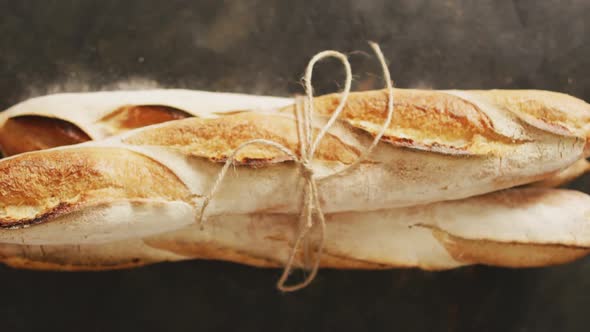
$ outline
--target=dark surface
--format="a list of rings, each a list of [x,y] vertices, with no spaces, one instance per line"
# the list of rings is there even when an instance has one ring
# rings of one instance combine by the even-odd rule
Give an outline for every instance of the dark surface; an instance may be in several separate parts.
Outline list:
[[[564,91],[590,101],[590,47],[587,24],[590,14],[590,2],[585,0],[470,1],[424,0],[340,1],[28,1],[0,0],[0,109],[29,97],[59,91],[157,87],[179,87],[264,94],[289,95],[303,92],[298,81],[310,56],[326,48],[350,52],[357,90],[381,86],[378,62],[371,56],[365,41],[369,39],[379,42],[391,64],[392,76],[399,87],[466,88],[534,88]],[[477,267],[439,273],[408,270],[374,272],[322,271],[311,287],[295,294],[281,294],[273,288],[280,271],[255,269],[231,264],[199,261],[154,266],[133,270],[98,273],[43,273],[0,268],[0,331],[54,330],[59,331],[205,331],[214,330],[269,331],[360,330],[425,331],[588,331],[590,302],[590,259],[565,266],[545,269],[512,270]],[[334,91],[342,80],[341,69],[332,61],[318,68],[315,83],[317,93]],[[574,186],[587,189],[587,177]]]

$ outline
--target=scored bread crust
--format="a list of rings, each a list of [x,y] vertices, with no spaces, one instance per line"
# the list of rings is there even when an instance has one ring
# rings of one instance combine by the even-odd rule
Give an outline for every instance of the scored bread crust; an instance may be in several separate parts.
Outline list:
[[[423,143],[427,150],[439,148],[460,153],[466,146],[474,154],[478,149],[486,149],[476,142],[482,137],[489,141],[504,140],[527,140],[526,129],[512,121],[516,117],[519,121],[540,129],[560,135],[586,137],[590,136],[590,108],[584,101],[562,93],[536,90],[426,90],[394,89],[395,110],[393,122],[385,138],[395,143],[419,148]],[[212,118],[247,110],[267,110],[284,107],[289,113],[293,99],[287,98],[226,93],[169,89],[156,90],[79,93],[65,93],[33,98],[20,103],[3,112],[0,117],[0,135],[7,121],[30,116],[38,116],[44,119],[59,119],[79,128],[83,134],[94,140],[102,139],[131,129],[189,116]],[[378,90],[351,93],[342,116],[343,121],[373,133],[379,130],[385,119],[388,94],[386,90]],[[340,100],[340,94],[332,94],[315,98],[316,112],[321,115],[331,115]],[[36,129],[48,129],[43,125],[38,125]],[[29,138],[34,139],[30,133],[24,132]],[[51,128],[56,132],[64,128]]]
[[[64,120],[77,126],[93,139],[101,139],[113,134],[108,128],[109,122],[122,110],[137,106],[165,107],[184,112],[196,117],[211,117],[242,110],[261,109],[281,107],[292,103],[292,99],[279,97],[251,95],[233,93],[175,89],[156,89],[154,90],[122,91],[110,91],[83,93],[62,93],[28,99],[4,111],[1,118],[0,123],[15,117],[33,115]]]
[[[487,92],[399,90],[395,91],[396,110],[393,121],[384,138],[368,159],[352,170],[332,177],[322,178],[353,162],[368,144],[385,118],[386,95],[383,90],[353,93],[340,119],[320,144],[312,165],[317,175],[321,202],[326,213],[386,209],[469,197],[543,179],[567,167],[581,158],[586,141],[578,113],[574,112],[571,119],[567,117],[570,104],[578,106],[583,102],[568,96],[561,96],[562,111],[538,96],[540,92],[507,93],[500,91]],[[279,142],[299,153],[294,107],[290,106],[273,111],[231,112],[227,114],[173,121],[139,129],[105,140],[20,155],[0,161],[0,227],[17,228],[46,223],[68,212],[91,210],[101,203],[109,204],[113,199],[146,202],[176,201],[199,206],[209,191],[224,161],[238,145],[254,138],[264,138]],[[299,209],[301,178],[296,164],[290,161],[290,157],[270,147],[260,145],[247,147],[237,157],[238,166],[229,173],[207,210],[207,215],[255,213],[296,213]],[[315,99],[314,128],[316,134],[336,106],[337,94]],[[525,114],[552,114],[544,125],[523,117],[512,109],[520,104]],[[97,233],[113,221],[96,219]],[[528,93],[537,103],[519,102]],[[122,237],[133,235],[133,226],[129,228]],[[531,110],[527,107],[546,108],[542,110]]]
[[[475,264],[520,268],[563,264],[590,254],[590,196],[575,191],[533,188],[529,189],[514,189],[456,201],[439,202],[424,206],[358,213],[340,213],[327,216],[326,240],[321,262],[321,267],[345,269],[381,269],[397,267],[415,267],[431,270],[440,270]],[[207,259],[222,260],[262,267],[280,267],[285,263],[293,242],[298,222],[297,215],[256,215],[229,215],[212,217],[202,231],[197,225],[190,225],[168,233],[140,238],[133,238],[100,244],[38,245],[0,244],[0,261],[8,265],[23,268],[63,270],[96,270],[132,267],[160,262],[193,259]],[[81,212],[74,212],[59,219],[79,220]],[[303,258],[300,254],[294,263],[298,266],[303,266]],[[312,248],[316,239],[311,237]]]
[[[272,108],[281,107],[292,103],[292,99],[277,97],[176,89],[157,89],[155,90],[125,91],[116,91],[81,93],[62,93],[28,99],[8,109],[0,114],[0,149],[4,155],[10,155],[59,146],[80,143],[90,140],[98,140],[133,129],[153,124],[190,117],[214,117],[220,114],[242,110]]]
[[[292,99],[286,98],[172,89],[168,90],[126,91],[90,93],[65,93],[34,98],[23,102],[0,114],[0,151],[7,156],[37,150],[101,139],[133,129],[163,122],[195,116],[203,118],[217,117],[223,114],[233,114],[248,109],[269,109],[290,104]],[[421,148],[421,142],[403,136],[405,130],[412,132],[412,126],[429,127],[431,142],[433,138],[482,135],[494,123],[468,102],[472,98],[477,98],[479,102],[501,104],[506,110],[518,115],[522,121],[567,135],[576,132],[583,136],[588,136],[590,121],[587,103],[564,94],[545,91],[527,90],[515,90],[467,91],[469,96],[463,99],[452,98],[452,94],[460,96],[466,92],[454,90],[433,93],[417,90],[397,90],[395,127],[402,133],[401,137],[384,137],[399,145],[412,145],[416,148]],[[379,110],[385,107],[387,95],[384,91],[353,93],[345,113],[348,122],[354,122],[361,128],[378,128]],[[553,176],[545,177],[542,186],[556,186],[567,182],[574,176],[583,174],[585,170],[578,164]],[[317,109],[324,115],[329,115],[339,101],[340,95],[334,94],[316,98]],[[426,148],[462,152],[435,142]],[[495,139],[502,139],[502,135],[495,135]],[[585,156],[589,156],[587,143]],[[496,122],[501,121],[495,113]],[[471,119],[465,122],[461,117]]]

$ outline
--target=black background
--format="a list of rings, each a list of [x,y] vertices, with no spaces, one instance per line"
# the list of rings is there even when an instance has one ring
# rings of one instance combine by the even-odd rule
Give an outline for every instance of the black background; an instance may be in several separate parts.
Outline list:
[[[534,88],[562,91],[590,101],[590,46],[587,27],[590,16],[590,0],[556,0],[472,1],[468,0],[216,1],[28,1],[0,0],[0,105],[2,109],[27,98],[52,92],[171,87],[289,96],[301,92],[300,77],[309,58],[323,49],[336,49],[350,54],[357,89],[378,88],[381,84],[378,62],[371,56],[366,40],[380,42],[397,86],[429,88]],[[252,331],[378,330],[417,331],[587,331],[590,320],[590,259],[565,266],[541,269],[515,270],[475,267],[437,273],[408,270],[372,272],[344,271],[322,271],[311,287],[294,294],[280,294],[274,287],[280,271],[256,269],[227,263],[197,261],[158,265],[132,270],[95,273],[65,273],[20,271],[0,267],[0,331],[48,330],[53,331],[212,331],[231,330]],[[343,76],[337,63],[328,61],[317,69],[315,83],[318,94],[339,89]],[[583,178],[573,186],[585,189],[589,179]]]

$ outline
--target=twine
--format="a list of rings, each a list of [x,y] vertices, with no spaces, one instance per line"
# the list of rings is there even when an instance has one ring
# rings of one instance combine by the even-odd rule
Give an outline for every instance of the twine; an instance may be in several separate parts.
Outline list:
[[[300,215],[299,232],[277,286],[279,290],[286,292],[299,290],[309,285],[317,275],[323,250],[326,224],[324,213],[322,212],[317,184],[317,178],[311,165],[315,153],[321,141],[330,129],[344,109],[351,88],[352,78],[351,67],[346,55],[336,51],[328,50],[316,54],[310,61],[306,69],[304,77],[306,98],[296,98],[295,109],[296,113],[300,147],[300,157],[296,152],[281,144],[271,140],[263,139],[256,139],[245,142],[233,151],[220,171],[208,195],[205,196],[200,212],[198,223],[203,227],[204,212],[218,190],[230,167],[235,163],[238,153],[248,146],[253,145],[265,145],[276,149],[286,154],[299,165],[301,176],[304,182],[303,191],[303,207]],[[344,67],[346,76],[344,89],[341,94],[340,102],[328,121],[313,140],[311,118],[314,111],[312,77],[314,67],[317,62],[328,57],[332,57],[340,60]],[[294,262],[302,242],[306,240],[310,230],[314,225],[314,216],[319,221],[319,241],[309,275],[302,282],[292,285],[285,285],[294,266]],[[363,162],[377,145],[391,123],[394,109],[393,94],[393,87],[387,65],[380,47],[376,43],[368,42],[376,54],[381,64],[388,93],[387,117],[381,129],[372,142],[356,160],[338,171],[320,178],[324,179],[348,171]]]

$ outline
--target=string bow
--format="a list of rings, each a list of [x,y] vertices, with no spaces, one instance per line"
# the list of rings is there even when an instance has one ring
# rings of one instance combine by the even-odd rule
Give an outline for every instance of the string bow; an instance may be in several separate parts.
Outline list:
[[[381,64],[388,93],[387,117],[381,129],[372,142],[366,149],[354,162],[335,172],[320,178],[316,176],[312,164],[315,153],[320,143],[343,111],[350,93],[352,78],[351,66],[345,54],[331,50],[318,53],[311,59],[306,69],[304,77],[306,99],[300,98],[296,99],[295,107],[300,148],[300,155],[287,147],[275,141],[264,139],[253,139],[242,144],[231,153],[218,175],[208,195],[205,196],[199,215],[199,223],[202,227],[205,210],[218,190],[230,167],[235,163],[238,153],[248,146],[253,145],[264,145],[272,147],[288,155],[300,168],[300,172],[303,182],[303,206],[300,216],[299,230],[286,264],[277,286],[282,291],[287,292],[299,290],[309,285],[315,277],[319,269],[324,242],[326,223],[319,199],[317,181],[348,171],[364,161],[377,145],[392,121],[394,107],[393,98],[393,87],[387,65],[379,46],[371,41],[370,45],[376,54]],[[327,122],[314,139],[312,131],[312,115],[314,111],[312,76],[314,67],[317,62],[327,57],[332,57],[341,61],[344,67],[346,76],[344,89],[341,94],[340,102]],[[285,285],[294,266],[294,262],[300,247],[314,225],[314,220],[318,221],[320,238],[310,272],[303,282],[292,285]]]

